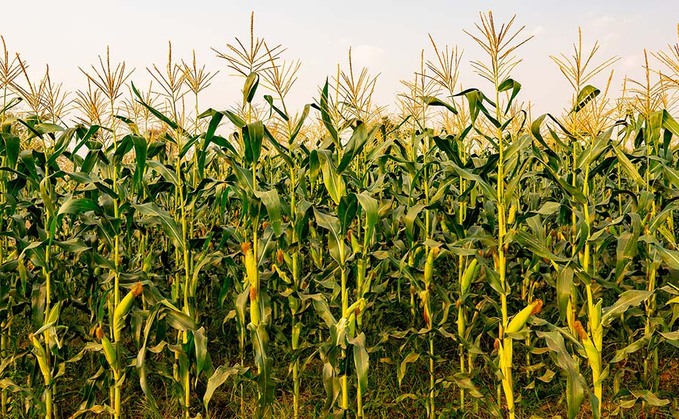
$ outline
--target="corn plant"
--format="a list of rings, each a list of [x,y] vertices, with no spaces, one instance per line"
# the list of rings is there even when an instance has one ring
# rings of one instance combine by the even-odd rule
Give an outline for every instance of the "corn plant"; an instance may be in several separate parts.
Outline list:
[[[143,406],[142,416],[196,417],[427,416],[530,416],[538,403],[559,416],[670,415],[679,407],[673,385],[679,314],[677,202],[679,125],[673,115],[677,89],[677,47],[645,55],[643,78],[624,81],[622,98],[614,99],[616,58],[600,60],[598,43],[586,50],[580,30],[572,52],[551,57],[573,91],[563,111],[532,116],[521,83],[513,77],[520,47],[529,40],[514,18],[498,25],[490,13],[481,15],[475,31],[466,31],[486,55],[470,64],[487,87],[476,88],[461,79],[462,55],[455,46],[440,47],[431,37],[393,110],[377,102],[379,77],[355,66],[351,52],[300,110],[291,109],[289,95],[298,82],[302,62],[287,60],[284,48],[255,35],[253,16],[248,35],[213,51],[242,84],[241,95],[212,110],[200,108],[217,73],[200,64],[195,53],[181,61],[169,46],[166,62],[146,67],[152,82],[141,88],[130,68],[112,61],[108,51],[85,75],[82,89],[71,95],[43,68],[35,75],[25,59],[3,45],[0,60],[0,417],[77,417],[104,414],[118,419],[134,413],[125,406]]]

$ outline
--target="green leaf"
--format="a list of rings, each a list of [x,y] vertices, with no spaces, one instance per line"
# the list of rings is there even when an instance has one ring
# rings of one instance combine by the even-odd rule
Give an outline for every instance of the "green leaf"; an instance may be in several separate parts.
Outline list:
[[[498,92],[503,92],[511,89],[511,93],[510,98],[507,103],[504,113],[506,114],[509,112],[512,103],[518,94],[522,87],[520,83],[510,78],[507,79],[498,86]]]
[[[480,188],[487,200],[493,202],[497,201],[496,190],[492,187],[484,180],[479,175],[475,174],[468,170],[463,169],[451,162],[450,164],[453,169],[457,174],[459,176],[466,180],[468,180],[476,183]]]
[[[342,235],[346,234],[348,230],[356,216],[358,211],[358,202],[355,194],[350,194],[343,196],[340,200],[339,205],[337,209],[337,214],[339,218],[340,222],[341,230],[340,229]]]
[[[567,383],[566,388],[566,396],[568,408],[568,415],[569,419],[573,419],[577,417],[584,399],[587,386],[584,377],[580,374],[578,366],[571,355],[566,348],[564,340],[560,333],[554,331],[546,332],[538,331],[537,334],[539,338],[544,338],[548,348],[555,354],[556,363],[566,374]]]
[[[245,147],[245,161],[248,163],[256,163],[261,155],[262,143],[264,136],[264,126],[262,121],[256,121],[242,128],[243,139]]]
[[[605,328],[609,326],[612,322],[614,320],[626,312],[629,307],[637,306],[650,297],[653,293],[652,291],[640,290],[629,290],[622,293],[614,304],[603,309],[602,312],[601,325]]]
[[[479,390],[470,377],[466,374],[458,372],[448,379],[452,381],[460,388],[463,389],[471,395],[472,397],[479,398],[483,397],[483,394]]]
[[[179,180],[176,174],[173,169],[156,160],[148,160],[147,165],[152,169],[159,173],[166,181],[174,185],[175,187],[179,185]]]
[[[569,266],[567,266],[558,273],[556,290],[557,294],[557,303],[561,319],[565,321],[567,318],[567,306],[571,295],[571,291],[573,284],[574,270]]]
[[[257,417],[269,417],[272,406],[271,406],[275,399],[275,384],[272,377],[273,369],[273,361],[268,355],[268,343],[269,339],[266,330],[266,324],[260,323],[257,327],[251,323],[247,326],[251,333],[251,339],[255,355],[255,362],[259,373],[257,377],[259,399],[258,400],[258,408]]]
[[[416,362],[420,357],[419,353],[412,352],[407,355],[399,365],[397,373],[397,377],[399,385],[400,386],[405,375],[407,366],[410,363]]]
[[[644,180],[639,173],[634,165],[625,154],[617,146],[613,146],[613,149],[624,172],[628,177],[640,186],[645,186]]]
[[[358,125],[354,130],[345,148],[343,156],[337,169],[337,173],[341,173],[348,167],[351,162],[361,151],[374,130],[369,131],[365,124],[360,121]]]
[[[4,152],[6,156],[5,165],[11,169],[15,169],[18,159],[20,148],[20,138],[11,133],[0,133],[0,137],[4,143]]]
[[[663,164],[663,169],[665,176],[665,178],[674,188],[679,189],[679,171],[676,170],[668,166],[664,165]]]
[[[259,83],[259,76],[256,72],[252,72],[247,76],[244,84],[243,93],[243,106],[247,103],[251,103],[253,99]]]
[[[274,112],[275,111],[285,122],[289,121],[289,117],[288,116],[285,112],[274,105],[274,101],[272,96],[267,94],[263,96],[265,100],[270,106]]]
[[[364,248],[372,241],[374,231],[379,219],[379,202],[365,191],[356,196],[365,214],[365,220],[364,229],[365,233],[364,238]]]
[[[194,331],[198,328],[195,320],[185,313],[179,310],[175,307],[168,303],[167,300],[163,300],[161,303],[166,306],[163,310],[163,313],[168,324],[175,329],[181,331]]]
[[[548,249],[544,243],[541,243],[539,239],[533,235],[523,231],[517,231],[514,236],[515,241],[535,254],[540,257],[546,258],[551,261],[560,262],[567,262],[569,259],[555,255]]]
[[[660,246],[656,246],[656,250],[668,267],[673,270],[679,270],[679,251],[665,249],[665,248]]]
[[[311,106],[309,104],[305,104],[302,113],[296,123],[295,127],[291,133],[289,139],[289,144],[292,144],[301,130],[306,119],[310,111]]]
[[[406,214],[403,219],[403,221],[406,231],[406,235],[408,239],[412,242],[414,239],[414,230],[415,222],[420,213],[426,206],[422,203],[418,203],[409,208]]]
[[[329,152],[325,151],[323,152],[319,151],[318,154],[321,165],[321,169],[323,174],[323,181],[330,196],[337,206],[339,205],[341,198],[345,195],[346,187],[342,176],[338,173],[332,160],[332,157]]]
[[[137,212],[139,212],[142,216],[146,216],[158,221],[169,238],[172,239],[175,245],[183,251],[185,244],[184,244],[182,232],[176,222],[168,212],[159,208],[155,203],[146,203],[144,204],[133,204],[133,206]]]
[[[458,112],[453,105],[443,101],[435,97],[431,96],[423,96],[422,98],[425,104],[429,106],[437,106],[444,107],[457,116]]]
[[[670,400],[666,399],[662,399],[658,398],[655,394],[648,390],[629,390],[632,395],[638,399],[639,398],[643,399],[648,405],[653,406],[665,406],[669,404]]]
[[[577,161],[576,166],[581,169],[590,167],[594,161],[595,161],[606,151],[610,144],[610,131],[607,131],[591,140],[590,144],[577,156]]]
[[[82,253],[82,252],[90,249],[90,247],[84,244],[83,240],[76,238],[64,241],[54,241],[54,244],[62,249],[67,252],[78,253]]]
[[[665,339],[668,344],[675,346],[673,347],[679,348],[679,329],[678,331],[670,332],[663,332],[659,331],[658,333]]]
[[[329,328],[335,325],[337,321],[330,310],[328,303],[326,299],[323,294],[310,294],[304,296],[303,299],[307,300],[311,299],[314,309],[320,318],[323,319],[327,327]]]
[[[330,134],[334,142],[338,146],[340,146],[339,137],[337,131],[333,125],[330,115],[329,106],[329,82],[327,78],[323,88],[321,92],[320,107],[316,107],[321,111],[321,118],[324,125]]]
[[[358,385],[362,394],[366,394],[368,387],[369,356],[366,347],[366,335],[362,332],[354,339],[349,339],[349,343],[353,345],[353,351],[354,363],[358,380]]]
[[[235,125],[235,126],[241,129],[245,127],[247,125],[245,121],[239,116],[231,111],[226,110],[219,112],[228,117],[227,118]]]
[[[185,134],[187,132],[182,128],[174,121],[170,119],[161,112],[157,110],[148,104],[144,101],[143,97],[135,87],[134,83],[131,83],[131,87],[135,96],[137,97],[137,102],[143,106],[153,114],[154,116],[174,130],[177,131],[181,134]]]
[[[100,208],[98,204],[94,200],[87,198],[70,198],[62,204],[58,211],[58,215],[67,214],[81,214],[89,211],[93,211],[97,212]]]
[[[146,166],[147,158],[147,146],[146,139],[139,135],[132,135],[132,141],[134,145],[135,152],[136,168],[134,175],[133,181],[136,186],[141,190],[143,180]]]
[[[63,131],[57,138],[51,151],[51,154],[46,164],[46,165],[50,165],[54,164],[59,156],[61,156],[71,143],[72,140],[77,131],[76,127],[64,130],[63,128],[59,127],[58,131]]]
[[[203,398],[203,404],[206,411],[209,411],[209,403],[216,389],[225,383],[230,378],[233,376],[242,375],[248,368],[242,368],[237,365],[232,367],[222,365],[217,368],[207,381],[206,389]]]
[[[316,222],[320,227],[325,229],[329,231],[331,240],[334,240],[335,244],[338,249],[341,247],[341,241],[343,240],[343,236],[341,233],[341,224],[339,219],[333,216],[324,213],[318,210],[314,207],[313,211],[315,216]],[[337,262],[341,265],[343,265],[344,261],[337,258]]]
[[[577,97],[576,103],[570,113],[576,113],[583,108],[592,100],[598,96],[601,93],[600,90],[590,85],[586,85],[586,86],[582,88]]]
[[[667,110],[662,110],[662,126],[669,131],[676,137],[679,137],[679,123],[669,114]]]
[[[616,355],[614,357],[610,362],[615,363],[626,360],[628,356],[647,346],[650,339],[650,335],[646,335],[628,345],[624,348],[616,351]]]
[[[202,115],[206,116],[211,115],[211,118],[197,157],[197,162],[199,175],[200,179],[204,177],[204,173],[207,155],[207,151],[209,146],[215,137],[215,133],[223,118],[224,114],[211,109]]]
[[[276,236],[280,236],[283,232],[282,227],[282,223],[281,212],[282,208],[278,192],[275,190],[263,191],[256,191],[255,195],[262,200],[262,202],[266,208],[270,223]]]
[[[208,339],[207,338],[205,329],[206,328],[202,327],[197,330],[193,332],[194,339],[194,343],[196,354],[196,368],[197,368],[195,380],[198,382],[200,373],[207,370],[211,369],[210,362],[210,357],[207,348]]]
[[[289,151],[282,145],[277,141],[273,135],[265,125],[264,128],[264,134],[265,136],[278,152],[279,156],[283,159],[290,168],[295,168],[295,163],[292,158]]]
[[[543,204],[537,212],[538,214],[545,215],[551,215],[555,213],[560,210],[561,206],[561,204],[557,202],[549,201]]]

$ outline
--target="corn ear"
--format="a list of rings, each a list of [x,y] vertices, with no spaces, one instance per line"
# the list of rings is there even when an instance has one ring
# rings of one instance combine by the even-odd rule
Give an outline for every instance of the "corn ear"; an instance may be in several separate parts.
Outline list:
[[[261,314],[259,301],[257,289],[251,285],[250,290],[250,311],[251,323],[256,326],[258,326],[261,320]]]
[[[535,300],[518,313],[513,318],[508,325],[504,333],[515,333],[521,330],[525,325],[531,316],[540,312],[543,304],[542,300],[539,299]]]
[[[440,250],[436,247],[429,250],[425,264],[424,269],[424,280],[425,284],[430,284],[433,277],[434,262],[438,255]]]
[[[477,273],[478,273],[479,269],[477,269],[478,265],[478,261],[475,257],[467,267],[462,276],[460,286],[461,284],[461,296],[466,295],[471,285],[473,279]]]
[[[115,370],[118,368],[117,363],[117,353],[115,348],[108,338],[104,335],[101,340],[102,345],[105,357],[111,368]]]
[[[517,209],[517,205],[515,204],[514,204],[510,206],[507,222],[510,226],[513,224],[516,218]]]
[[[256,285],[257,279],[257,264],[253,249],[251,243],[243,243],[242,248],[244,255],[244,262],[246,270],[246,275],[247,279],[251,286]]]
[[[300,322],[296,322],[292,329],[292,349],[296,351],[299,347],[299,338],[301,333],[302,327],[302,323]]]
[[[466,320],[466,316],[464,310],[462,306],[458,306],[458,319],[457,323],[458,331],[458,335],[462,337],[465,337]]]
[[[131,309],[133,305],[135,298],[143,293],[143,285],[138,281],[120,302],[114,311],[113,318],[113,331],[114,341],[120,341],[120,333],[124,325],[124,319]]]

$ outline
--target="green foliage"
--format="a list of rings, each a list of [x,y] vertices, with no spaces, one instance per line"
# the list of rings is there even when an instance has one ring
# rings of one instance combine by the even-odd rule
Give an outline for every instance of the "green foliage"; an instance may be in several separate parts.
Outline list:
[[[490,63],[474,62],[475,69],[494,86],[488,95],[475,88],[458,91],[453,58],[436,50],[439,63],[428,62],[401,101],[406,115],[396,123],[378,113],[366,96],[376,79],[344,73],[322,85],[318,102],[292,115],[284,99],[295,78],[278,59],[281,51],[252,36],[248,47],[238,41],[223,58],[243,77],[243,95],[232,110],[199,112],[197,95],[211,78],[170,64],[166,75],[155,70],[166,93],[159,104],[132,85],[130,102],[123,107],[118,92],[130,73],[103,60],[88,78],[105,98],[97,118],[69,127],[49,112],[19,112],[22,92],[7,84],[0,118],[0,297],[2,417],[106,414],[123,418],[132,402],[143,399],[150,415],[228,416],[276,417],[288,403],[293,416],[371,416],[402,411],[413,417],[456,417],[474,411],[481,415],[527,416],[536,411],[533,397],[552,399],[554,412],[575,419],[587,403],[593,416],[676,411],[679,399],[661,367],[675,368],[679,336],[679,258],[676,219],[679,178],[679,125],[666,107],[643,108],[643,94],[624,112],[605,103],[606,90],[591,86],[577,50],[571,70],[566,59],[555,60],[576,90],[564,116],[529,116],[519,103],[522,85],[509,76],[516,62],[512,21],[496,32],[492,15],[482,15],[481,35],[471,35],[489,53]],[[182,114],[177,105],[190,92],[195,93],[196,110]],[[85,92],[77,103],[97,106]]]

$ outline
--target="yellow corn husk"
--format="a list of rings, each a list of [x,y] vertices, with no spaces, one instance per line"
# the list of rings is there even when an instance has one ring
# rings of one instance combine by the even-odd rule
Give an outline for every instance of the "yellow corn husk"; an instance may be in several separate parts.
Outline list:
[[[478,271],[477,266],[478,268],[478,261],[475,257],[467,267],[462,276],[460,284],[461,286],[461,296],[464,296],[468,291],[471,285],[473,279]]]
[[[457,324],[458,330],[458,335],[465,338],[466,319],[464,310],[461,304],[458,308],[458,320]]]
[[[133,305],[135,298],[143,293],[143,285],[138,281],[120,302],[114,311],[113,318],[113,329],[114,341],[120,341],[120,333],[124,324],[124,319],[131,309]]]
[[[292,339],[291,341],[293,350],[297,350],[299,347],[299,339],[302,329],[302,323],[300,322],[296,322],[292,329]]]
[[[34,349],[35,354],[41,371],[44,377],[46,385],[50,383],[51,371],[47,363],[47,355],[40,341],[35,336],[31,334],[30,336]]]
[[[104,335],[101,340],[102,345],[105,357],[112,369],[117,369],[117,353],[115,348],[108,338]]]
[[[251,286],[249,296],[250,294],[250,313],[251,323],[256,326],[258,326],[261,320],[261,314],[259,300],[258,296],[258,292],[255,287]]]
[[[517,210],[517,208],[516,204],[512,204],[510,208],[507,220],[507,224],[511,226],[514,222],[516,217]]]
[[[514,316],[507,326],[505,333],[515,333],[521,330],[525,325],[531,316],[540,312],[543,304],[542,300],[538,299],[535,300]]]
[[[255,285],[257,281],[257,264],[253,249],[251,243],[243,243],[242,248],[244,255],[244,264],[245,264],[247,280],[248,280],[251,286]]]
[[[425,263],[424,270],[424,280],[425,284],[430,284],[433,277],[434,262],[440,252],[439,248],[435,247],[430,249]]]
[[[246,242],[241,244],[241,249],[244,255],[243,260],[246,271],[246,283],[250,285],[249,295],[250,305],[250,320],[253,325],[258,326],[261,319],[261,314],[259,300],[259,292],[258,269],[257,262],[251,242]]]

